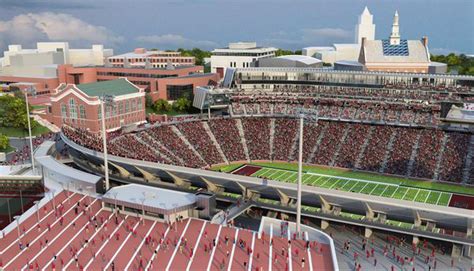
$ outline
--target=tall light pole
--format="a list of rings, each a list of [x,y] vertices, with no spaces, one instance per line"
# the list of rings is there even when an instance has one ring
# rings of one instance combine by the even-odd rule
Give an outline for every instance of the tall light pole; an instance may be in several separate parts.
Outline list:
[[[315,110],[302,108],[298,110],[299,116],[299,147],[298,168],[298,172],[297,195],[297,209],[296,228],[298,235],[301,233],[301,216],[302,194],[302,176],[303,158],[304,122],[305,119],[315,122],[317,126],[318,114],[317,110]]]
[[[110,187],[109,178],[108,162],[107,145],[106,131],[105,118],[105,110],[106,102],[108,106],[109,105],[113,104],[113,96],[109,95],[104,95],[100,98],[101,102],[100,104],[101,106],[101,117],[102,131],[103,145],[104,163],[105,177],[106,191],[108,191]]]
[[[37,220],[38,224],[40,220],[39,217],[39,202],[41,201],[36,200],[38,201],[34,201],[34,203],[36,206]]]
[[[20,195],[20,201],[22,213],[23,215],[24,211],[23,200],[22,193],[22,189],[21,188],[19,189]]]
[[[21,216],[14,216],[15,221],[16,219],[17,224],[17,228],[18,240],[21,241],[21,237],[19,223],[20,225],[19,221]]]
[[[53,206],[53,210],[56,210],[55,199],[55,194],[54,196],[55,190],[53,189],[50,190],[52,199]]]
[[[27,115],[28,129],[29,135],[30,151],[33,174],[35,171],[35,164],[33,154],[33,147],[32,136],[31,125],[29,109],[28,97],[28,93],[30,93],[33,95],[35,95],[36,91],[34,88],[28,88],[28,89],[24,91],[26,107]]]

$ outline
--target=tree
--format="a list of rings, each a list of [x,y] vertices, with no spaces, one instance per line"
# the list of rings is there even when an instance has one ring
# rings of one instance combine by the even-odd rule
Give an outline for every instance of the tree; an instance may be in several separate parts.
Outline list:
[[[188,98],[184,97],[180,97],[182,98],[178,98],[173,104],[173,108],[177,111],[182,112],[187,112],[191,107],[191,102]]]
[[[146,93],[145,98],[145,103],[146,107],[151,108],[149,107],[153,107],[153,101],[151,95],[148,93]]]
[[[2,134],[0,134],[0,150],[6,150],[10,146],[9,142],[9,138],[6,136]]]
[[[27,129],[28,127],[28,121],[26,111],[26,105],[25,101],[21,98],[7,95],[3,96],[0,96],[0,126],[7,127],[11,127]],[[32,128],[36,127],[37,125],[36,121],[31,121]],[[32,111],[32,107],[30,105],[30,112]]]
[[[166,113],[166,112],[170,111],[171,107],[167,100],[162,99],[158,99],[154,104],[153,106],[155,111],[159,113]]]

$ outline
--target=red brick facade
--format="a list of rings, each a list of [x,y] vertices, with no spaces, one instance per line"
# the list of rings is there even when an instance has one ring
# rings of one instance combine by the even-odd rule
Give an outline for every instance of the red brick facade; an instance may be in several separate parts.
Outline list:
[[[91,97],[82,92],[73,84],[69,84],[63,90],[58,90],[57,94],[52,95],[51,99],[51,103],[47,108],[45,119],[60,127],[65,123],[73,127],[87,129],[93,132],[97,132],[101,131],[100,101],[98,97]],[[106,107],[106,130],[112,130],[117,129],[121,127],[145,122],[146,118],[145,109],[145,97],[142,89],[137,93],[118,96],[114,97],[114,107]]]

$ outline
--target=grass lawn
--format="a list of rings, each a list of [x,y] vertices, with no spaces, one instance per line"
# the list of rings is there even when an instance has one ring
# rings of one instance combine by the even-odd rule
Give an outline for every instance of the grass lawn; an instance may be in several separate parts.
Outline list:
[[[8,127],[0,127],[0,134],[3,134],[9,137],[27,137],[28,135],[28,131],[20,128]],[[49,132],[51,131],[47,128],[43,126],[38,124],[38,126],[33,129],[32,130],[32,135],[35,136],[41,135]]]
[[[0,149],[0,152],[8,153],[14,151],[15,149],[14,147],[10,146],[9,146],[5,149]]]
[[[232,171],[242,166],[244,164],[240,163],[236,163],[236,164],[223,165],[215,166],[211,167],[211,170],[216,171],[226,172],[227,173]]]

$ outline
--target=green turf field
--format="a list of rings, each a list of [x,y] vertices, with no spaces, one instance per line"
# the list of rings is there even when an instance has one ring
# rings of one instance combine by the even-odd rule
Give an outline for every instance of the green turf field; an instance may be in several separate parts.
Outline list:
[[[352,179],[344,177],[327,176],[316,173],[311,173],[306,172],[302,176],[303,184],[315,186],[323,188],[333,189],[376,196],[380,196],[409,201],[413,201],[444,206],[448,205],[452,193],[434,191],[421,188],[411,187],[407,187],[400,184],[376,182],[370,180]],[[289,170],[272,168],[262,168],[251,176],[291,183],[297,182],[297,173]]]
[[[432,203],[437,195],[437,192],[456,193],[471,195],[474,195],[474,188],[472,187],[453,184],[425,181],[373,173],[355,171],[346,169],[322,167],[320,166],[304,165],[302,170],[306,173],[312,173],[332,176],[336,178],[340,177],[357,179],[375,182],[381,184],[393,184],[399,186],[418,188],[422,190],[432,190],[433,195],[429,194],[427,197],[431,199],[426,203]],[[298,167],[297,163],[270,162],[254,162],[249,165],[255,165],[270,169],[278,169],[290,171],[294,171],[295,175],[290,178],[296,180],[296,172]],[[223,172],[230,172],[244,165],[243,163],[237,163],[235,164],[217,166],[210,168],[213,170],[219,170]],[[384,192],[382,191],[383,196],[389,196],[393,194],[393,188],[389,188]],[[381,192],[378,190],[386,188],[383,185],[375,188],[372,192],[373,193]],[[342,187],[341,190],[348,191],[350,187],[350,183]],[[422,193],[416,201],[419,202],[424,198]],[[339,183],[332,188],[336,188],[341,184]],[[277,173],[273,176],[279,177]],[[411,191],[408,197],[412,196]],[[273,177],[267,179],[274,179]],[[322,181],[321,179],[318,184]]]

